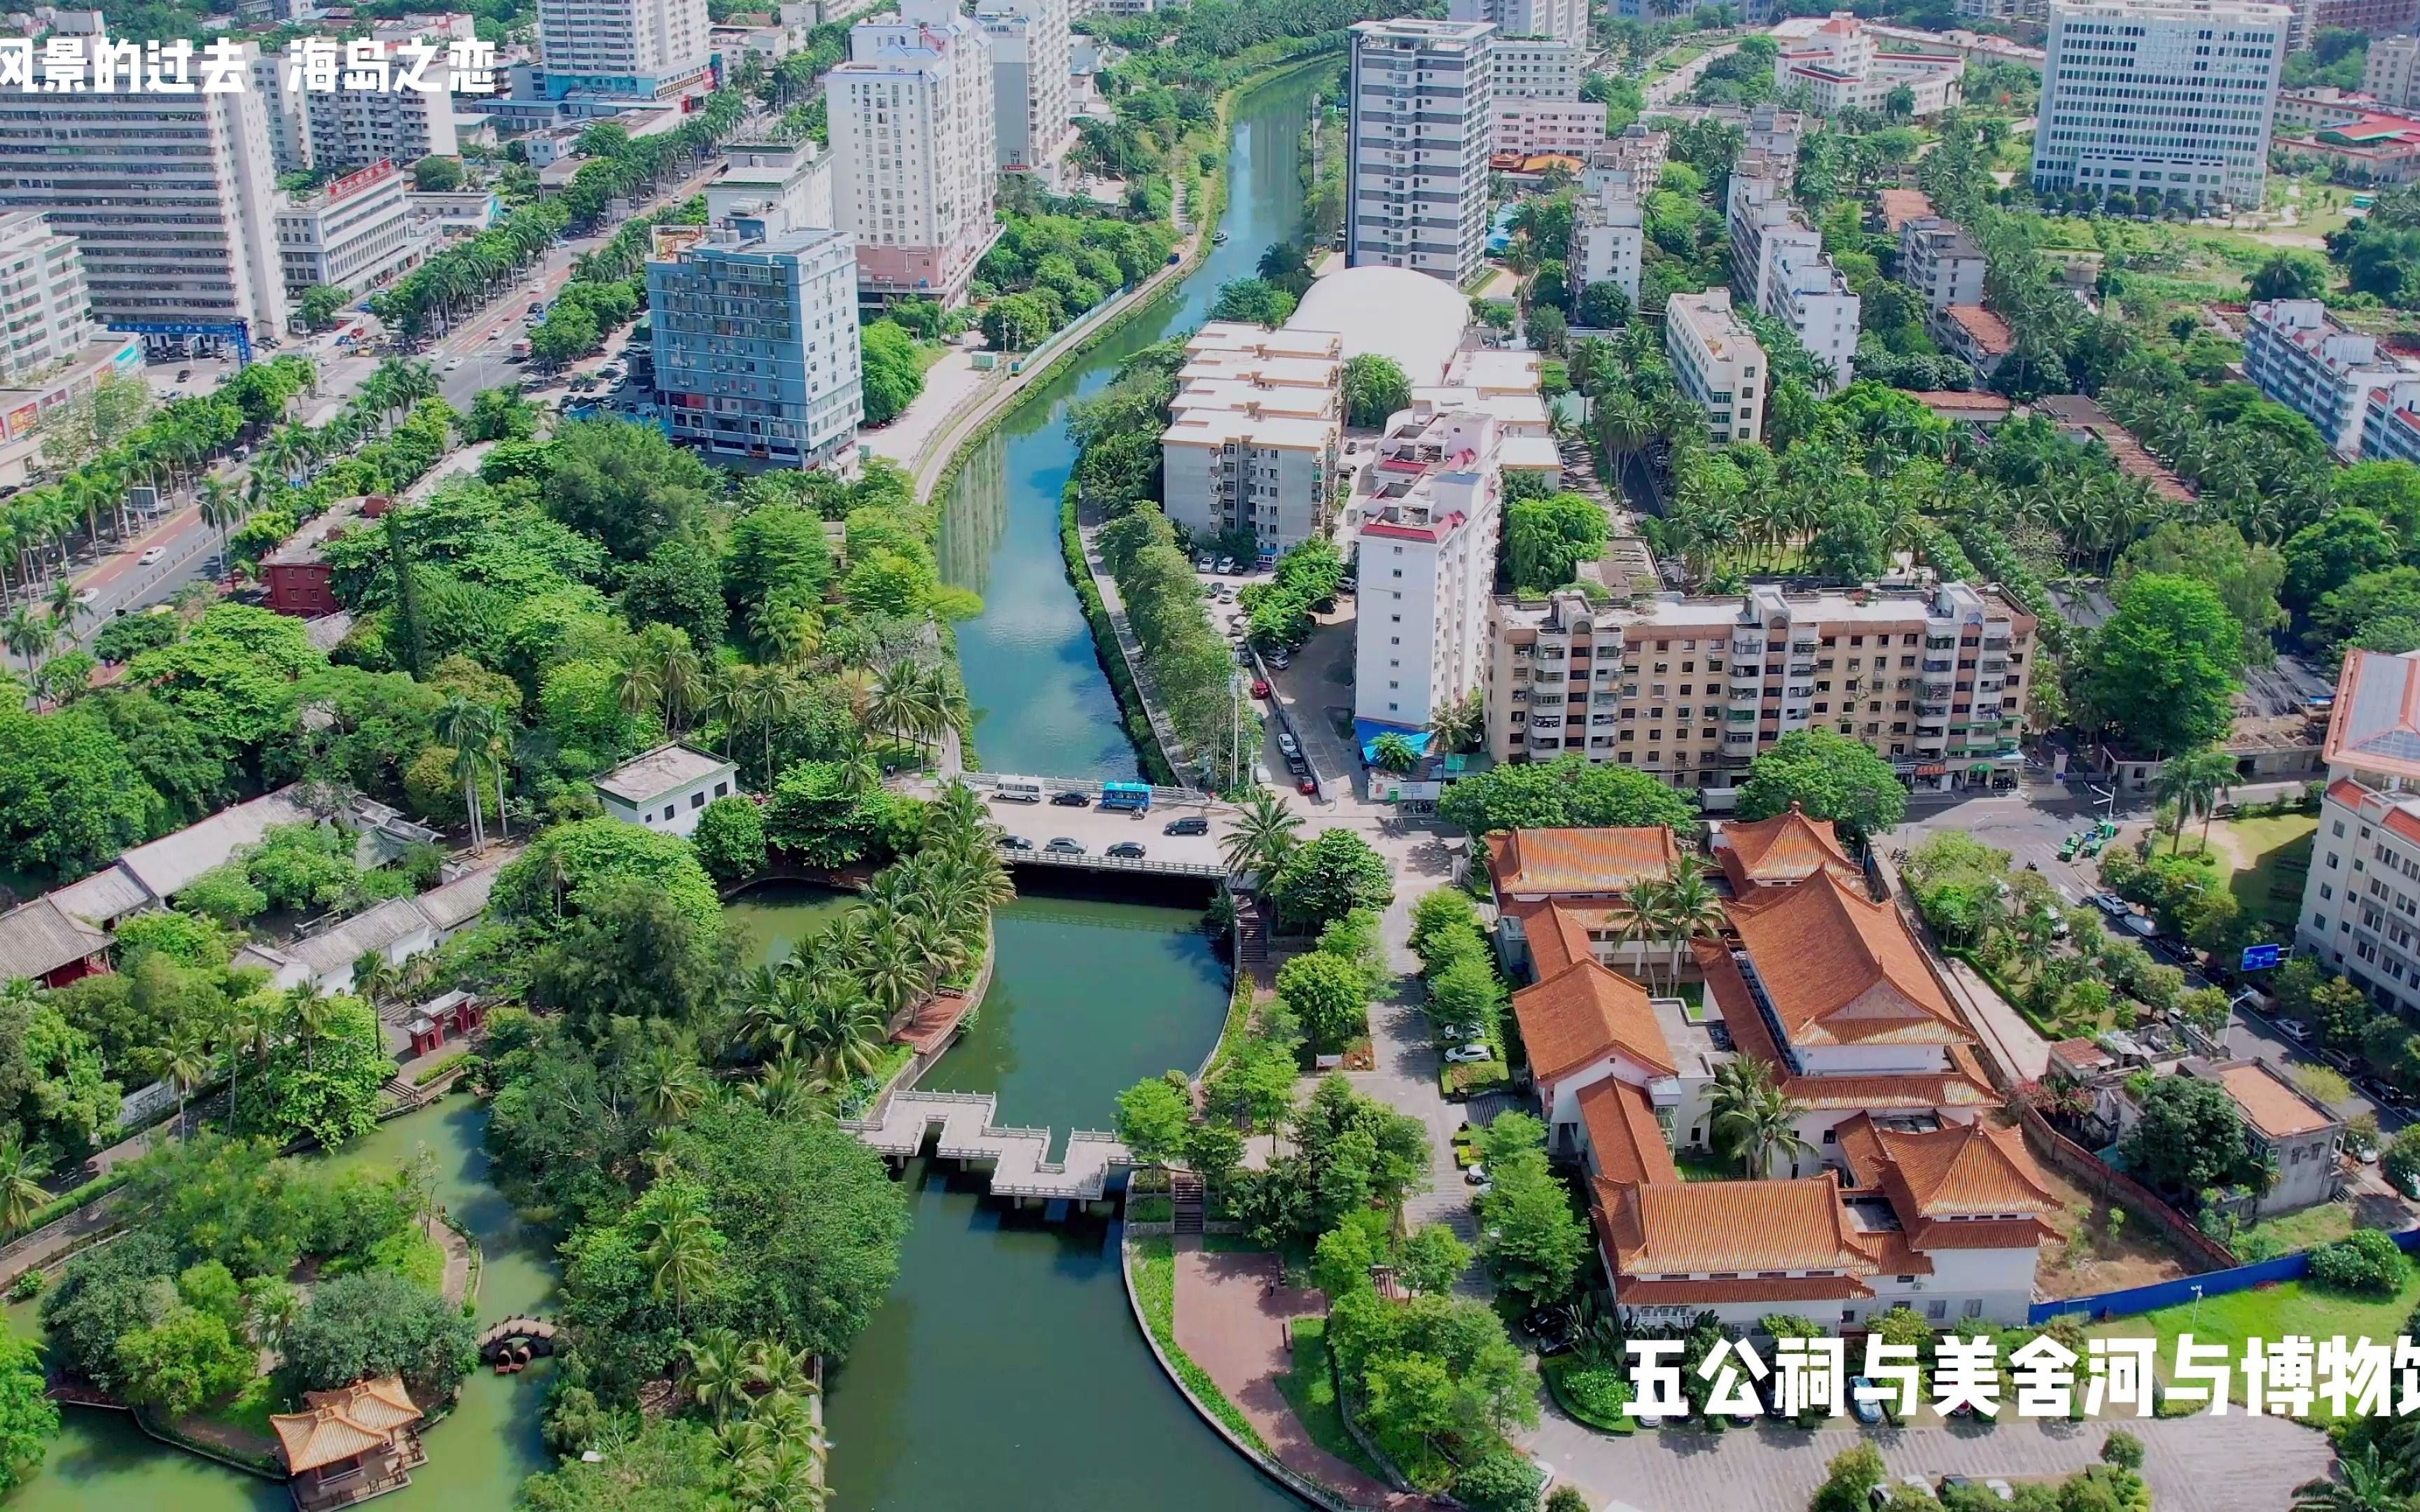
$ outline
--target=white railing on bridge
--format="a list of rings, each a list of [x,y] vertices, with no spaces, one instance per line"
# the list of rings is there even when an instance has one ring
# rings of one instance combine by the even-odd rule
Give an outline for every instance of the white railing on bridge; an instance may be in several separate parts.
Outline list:
[[[1204,790],[1155,785],[1150,789],[1154,804],[1201,805],[1218,801],[1217,795]],[[1104,783],[1098,779],[1035,778],[1042,785],[1047,795],[1063,792],[1077,792],[1096,798],[1103,793]],[[995,789],[1003,776],[1027,776],[1023,774],[968,771],[961,774],[962,779],[978,793]]]
[[[1120,871],[1218,879],[1228,876],[1228,870],[1219,864],[1115,856],[1103,854],[1053,852],[1043,849],[1013,849],[1002,844],[1001,851],[1003,858],[1021,864],[1032,863],[1099,871]]]
[[[991,1191],[1000,1196],[1090,1201],[1101,1198],[1110,1170],[1133,1165],[1131,1155],[1115,1135],[1096,1131],[1074,1131],[1063,1160],[1047,1159],[1051,1136],[1047,1129],[994,1126],[989,1120],[997,1103],[990,1094],[906,1092],[892,1097],[878,1119],[845,1120],[841,1123],[877,1151],[894,1157],[913,1156],[939,1124],[936,1150],[945,1159],[992,1162]]]

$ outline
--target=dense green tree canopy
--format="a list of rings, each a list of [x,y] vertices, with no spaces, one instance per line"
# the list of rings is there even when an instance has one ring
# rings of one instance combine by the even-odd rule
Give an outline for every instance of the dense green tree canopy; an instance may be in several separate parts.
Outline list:
[[[1439,817],[1476,835],[1519,827],[1637,827],[1667,825],[1687,832],[1695,825],[1696,809],[1685,796],[1645,772],[1617,764],[1590,762],[1582,755],[1569,752],[1551,761],[1500,765],[1454,782],[1438,803]]]
[[[2211,743],[2228,728],[2243,632],[2213,587],[2194,579],[2149,573],[2134,577],[2118,592],[2116,612],[2088,640],[2076,668],[2073,691],[2092,718],[2113,727],[2134,750],[2173,754]]]
[[[1787,733],[1751,762],[1738,802],[1738,815],[1747,821],[1767,818],[1797,806],[1813,818],[1834,820],[1850,840],[1869,839],[1893,827],[1904,814],[1908,794],[1889,764],[1858,740],[1827,730],[1812,729]]]

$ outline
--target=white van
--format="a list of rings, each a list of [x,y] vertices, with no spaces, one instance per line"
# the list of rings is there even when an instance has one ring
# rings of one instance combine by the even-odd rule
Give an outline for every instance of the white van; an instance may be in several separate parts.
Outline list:
[[[1001,777],[995,783],[993,795],[996,800],[1033,804],[1043,803],[1046,792],[1040,779],[1021,777]]]

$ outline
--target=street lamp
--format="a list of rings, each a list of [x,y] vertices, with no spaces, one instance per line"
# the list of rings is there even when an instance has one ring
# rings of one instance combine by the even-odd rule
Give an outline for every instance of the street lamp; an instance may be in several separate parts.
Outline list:
[[[2194,1296],[2194,1304],[2189,1319],[2188,1333],[2197,1324],[2198,1310],[2203,1295],[2203,1286],[2197,1283],[2192,1285],[2191,1289]]]

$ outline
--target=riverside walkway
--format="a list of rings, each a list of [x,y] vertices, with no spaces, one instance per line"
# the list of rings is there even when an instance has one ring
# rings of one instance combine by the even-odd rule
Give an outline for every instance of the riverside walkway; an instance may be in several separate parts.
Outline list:
[[[1048,1129],[993,1126],[996,1101],[991,1094],[908,1091],[893,1094],[875,1119],[841,1122],[879,1154],[902,1160],[920,1153],[929,1131],[939,1125],[938,1153],[943,1158],[991,1165],[990,1190],[993,1196],[1089,1201],[1101,1199],[1110,1170],[1134,1164],[1128,1149],[1111,1134],[1080,1130],[1070,1133],[1063,1160],[1054,1163],[1047,1159],[1052,1137]]]

